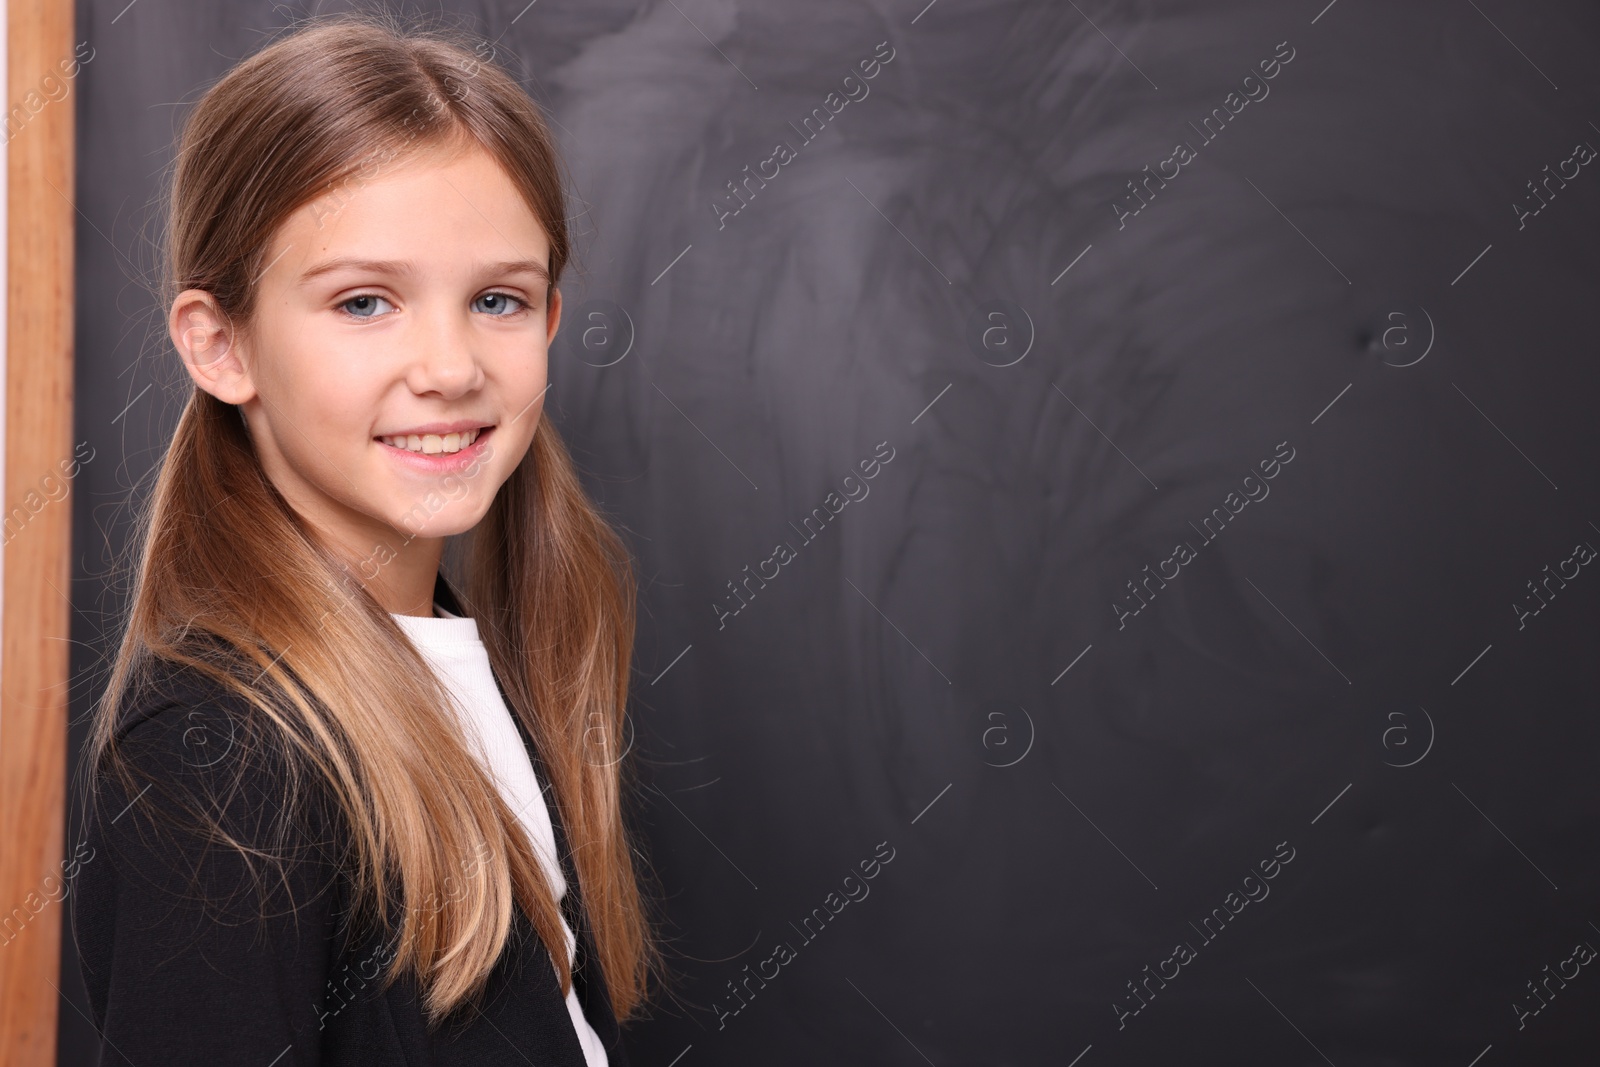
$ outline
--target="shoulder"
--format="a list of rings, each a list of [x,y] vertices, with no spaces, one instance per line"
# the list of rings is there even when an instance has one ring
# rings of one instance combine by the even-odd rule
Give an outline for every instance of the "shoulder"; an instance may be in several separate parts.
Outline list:
[[[287,730],[296,729],[288,716],[269,714],[240,689],[191,664],[152,659],[135,671],[114,712],[116,718],[107,750],[114,749],[130,761],[165,770],[198,772],[190,777],[211,778],[230,770],[249,769],[255,777],[288,774],[300,762]]]
[[[154,937],[168,930],[173,945],[205,945],[226,926],[247,939],[285,937],[293,941],[315,929],[327,935],[344,899],[348,838],[326,788],[292,759],[281,733],[249,699],[193,668],[165,665],[146,672],[119,705],[113,743],[91,772],[83,838],[87,857],[102,856],[81,870],[73,923],[83,925],[86,939]],[[279,932],[276,922],[287,918],[291,929]],[[165,959],[171,948],[163,941],[159,953]]]
[[[147,743],[157,738],[165,738],[177,723],[186,720],[218,725],[251,716],[255,708],[246,697],[194,665],[161,659],[148,659],[133,671],[116,712],[115,743],[122,743],[135,735]]]
[[[143,668],[118,705],[111,740],[94,767],[89,768],[90,826],[97,835],[125,846],[156,831],[181,853],[193,854],[215,843],[241,845],[280,858],[286,846],[293,853],[333,843],[332,810],[318,777],[294,750],[284,729],[241,693],[193,666],[156,660]]]
[[[144,671],[118,704],[111,742],[90,773],[94,796],[86,815],[83,853],[71,899],[71,919],[94,1022],[126,1059],[142,1064],[240,1062],[241,1049],[261,1061],[317,1063],[319,1005],[342,952],[346,892],[338,827],[315,816],[320,806],[306,802],[321,793],[312,777],[294,781],[280,730],[247,697],[196,669],[159,665]]]

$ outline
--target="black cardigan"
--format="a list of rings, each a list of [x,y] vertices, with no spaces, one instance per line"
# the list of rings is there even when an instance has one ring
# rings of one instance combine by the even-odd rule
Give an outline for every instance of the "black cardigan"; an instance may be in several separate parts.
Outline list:
[[[551,959],[521,908],[514,909],[513,931],[480,999],[428,1034],[415,978],[406,976],[379,992],[393,941],[370,936],[356,943],[340,920],[350,900],[348,876],[338,864],[341,821],[319,788],[292,831],[293,859],[280,880],[273,864],[255,864],[268,889],[265,906],[237,849],[171,830],[151,809],[168,816],[173,796],[204,805],[236,839],[283,852],[276,830],[286,765],[270,749],[242,770],[231,740],[254,713],[247,703],[191,670],[168,668],[129,702],[117,731],[127,757],[153,785],[129,798],[111,776],[85,814],[86,853],[71,897],[71,918],[95,1025],[103,1040],[100,1063],[240,1065],[252,1067],[344,1067],[348,1065],[496,1065],[585,1067],[582,1053]],[[512,713],[546,795],[568,892],[562,904],[579,942],[573,980],[586,1017],[606,1047],[610,1067],[628,1066],[602,972],[587,965],[595,951],[562,823],[538,751],[516,713]],[[462,613],[441,576],[435,598],[452,612]]]

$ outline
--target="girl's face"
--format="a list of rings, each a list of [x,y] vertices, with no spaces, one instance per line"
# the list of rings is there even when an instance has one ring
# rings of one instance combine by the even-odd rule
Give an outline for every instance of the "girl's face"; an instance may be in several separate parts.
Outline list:
[[[299,209],[276,233],[258,284],[257,312],[247,335],[227,333],[209,294],[186,290],[172,309],[172,334],[201,387],[244,410],[257,453],[269,478],[295,509],[346,549],[367,576],[413,538],[437,539],[473,528],[528,449],[542,413],[549,345],[559,325],[560,294],[548,285],[548,240],[538,220],[492,156],[476,148],[448,159],[437,153],[380,168]]]

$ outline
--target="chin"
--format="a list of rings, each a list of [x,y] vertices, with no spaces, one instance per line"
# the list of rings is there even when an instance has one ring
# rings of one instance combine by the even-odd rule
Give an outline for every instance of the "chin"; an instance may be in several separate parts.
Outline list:
[[[389,523],[396,532],[408,540],[415,538],[441,538],[467,532],[476,526],[487,512],[487,506],[479,507],[462,500],[451,500],[438,493],[431,493],[407,509],[390,516]]]

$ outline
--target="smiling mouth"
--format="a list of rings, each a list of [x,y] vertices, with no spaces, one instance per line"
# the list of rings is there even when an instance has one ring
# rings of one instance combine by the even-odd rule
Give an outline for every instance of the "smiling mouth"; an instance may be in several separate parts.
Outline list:
[[[379,436],[378,440],[399,450],[422,454],[450,454],[458,452],[470,446],[487,428],[464,431],[460,433],[393,436]]]

